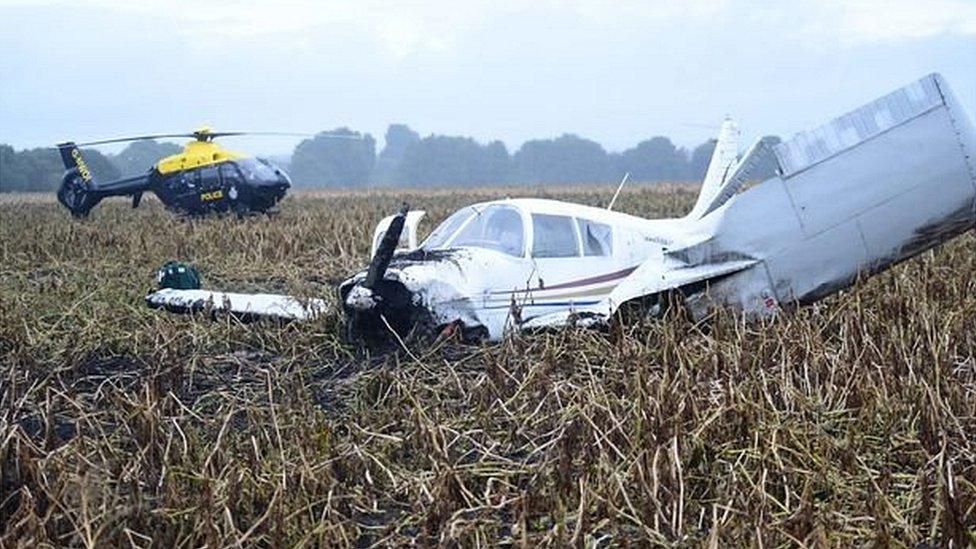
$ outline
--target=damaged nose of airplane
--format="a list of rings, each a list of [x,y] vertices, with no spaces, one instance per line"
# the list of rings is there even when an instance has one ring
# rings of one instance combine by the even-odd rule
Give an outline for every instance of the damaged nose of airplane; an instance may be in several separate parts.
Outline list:
[[[351,309],[360,312],[364,312],[369,311],[375,308],[378,302],[378,297],[371,289],[367,288],[360,284],[356,284],[350,290],[345,299],[345,305]]]
[[[414,331],[418,325],[429,324],[422,321],[429,318],[429,313],[415,302],[414,295],[399,281],[386,278],[388,268],[403,229],[409,207],[404,204],[389,226],[364,276],[352,279],[340,289],[343,304],[347,314],[347,336],[370,347],[378,347],[388,340],[391,330],[400,336]]]
[[[362,279],[340,288],[346,319],[346,336],[353,343],[375,350],[388,349],[397,339],[410,341],[428,336],[436,326],[431,314],[420,302],[413,293],[397,280],[380,279],[372,289],[364,285]]]

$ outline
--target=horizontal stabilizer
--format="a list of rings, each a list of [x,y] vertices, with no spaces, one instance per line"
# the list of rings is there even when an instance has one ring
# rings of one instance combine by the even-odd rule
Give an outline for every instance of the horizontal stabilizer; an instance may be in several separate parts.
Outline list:
[[[741,189],[744,184],[754,179],[755,170],[761,165],[762,160],[768,158],[771,153],[771,149],[764,137],[754,143],[734,168],[732,172],[707,202],[700,200],[689,217],[700,218],[717,209],[724,204]]]
[[[309,320],[327,311],[327,305],[323,299],[301,299],[290,296],[267,294],[247,294],[218,292],[203,290],[187,290],[167,288],[152,293],[146,296],[146,303],[153,308],[162,308],[171,312],[184,313],[210,312],[225,313],[238,317],[249,319],[256,318],[271,318],[297,320]]]

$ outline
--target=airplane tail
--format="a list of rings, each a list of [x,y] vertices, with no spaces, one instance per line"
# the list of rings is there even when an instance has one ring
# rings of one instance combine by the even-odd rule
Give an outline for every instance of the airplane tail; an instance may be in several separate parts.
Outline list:
[[[83,158],[80,150],[74,142],[67,142],[57,145],[65,170],[57,195],[59,202],[71,211],[72,215],[76,217],[84,217],[104,198],[110,196],[133,196],[133,207],[137,206],[143,192],[148,188],[146,175],[114,181],[101,185],[97,183],[91,170]]]
[[[694,207],[689,215],[691,217],[700,217],[719,192],[721,188],[735,170],[738,162],[738,146],[739,130],[737,125],[731,118],[726,117],[721,126],[710,162],[706,172],[698,198]]]

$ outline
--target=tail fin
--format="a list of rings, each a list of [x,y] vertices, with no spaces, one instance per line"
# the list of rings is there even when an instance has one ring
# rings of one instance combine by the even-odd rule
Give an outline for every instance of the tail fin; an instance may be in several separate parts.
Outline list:
[[[737,163],[739,129],[734,121],[727,116],[721,126],[713,153],[705,175],[697,201],[690,215],[697,216],[700,211],[708,206],[719,191],[723,184],[733,172]]]
[[[74,142],[66,142],[57,145],[63,163],[66,171],[77,170],[77,173],[86,184],[93,185],[94,181],[91,171],[82,157],[80,150]]]

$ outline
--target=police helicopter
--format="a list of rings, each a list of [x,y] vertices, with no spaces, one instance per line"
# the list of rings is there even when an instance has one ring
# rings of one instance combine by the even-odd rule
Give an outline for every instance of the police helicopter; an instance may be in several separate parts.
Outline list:
[[[57,145],[66,170],[57,194],[58,200],[76,217],[84,217],[104,198],[114,196],[131,196],[133,209],[138,206],[144,192],[150,191],[157,195],[167,208],[185,215],[198,216],[212,213],[231,212],[241,215],[266,212],[284,197],[291,184],[286,172],[265,159],[246,155],[226,149],[214,141],[217,137],[254,135],[305,136],[309,134],[270,132],[215,131],[205,126],[190,133],[146,135],[81,143],[67,142]],[[143,175],[104,182],[97,182],[82,155],[79,147],[174,137],[192,137],[180,153],[162,158]],[[322,133],[317,136],[354,139],[358,136]]]

